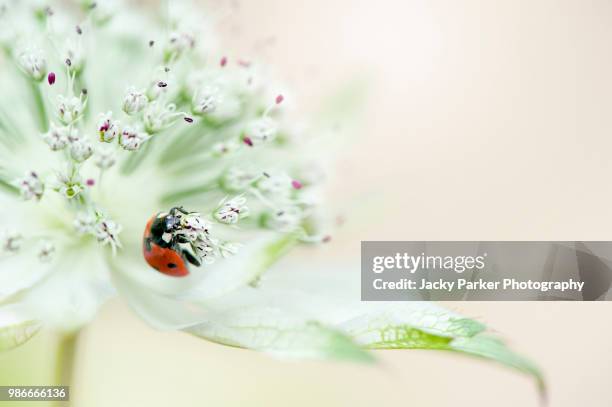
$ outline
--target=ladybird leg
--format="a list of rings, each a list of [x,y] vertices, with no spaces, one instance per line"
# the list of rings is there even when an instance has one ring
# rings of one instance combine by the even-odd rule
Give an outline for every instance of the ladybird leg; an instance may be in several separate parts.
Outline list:
[[[200,267],[201,265],[200,261],[190,252],[188,250],[184,250],[183,248],[182,253],[183,255],[186,260],[191,264],[197,267]]]
[[[181,244],[185,244],[190,243],[190,241],[187,237],[179,235],[180,236],[176,236],[176,239],[177,243]]]

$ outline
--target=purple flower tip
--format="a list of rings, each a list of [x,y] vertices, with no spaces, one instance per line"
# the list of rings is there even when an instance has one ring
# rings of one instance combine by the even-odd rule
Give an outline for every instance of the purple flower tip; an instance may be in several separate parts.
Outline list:
[[[91,187],[92,186],[96,185],[95,184],[95,180],[90,178],[91,179],[87,179],[86,184]]]
[[[221,58],[220,62],[220,66],[222,67],[226,66],[227,62],[227,56],[226,58],[225,56]]]
[[[246,135],[243,139],[243,142],[247,145],[251,147],[253,146],[253,142],[251,138],[247,136]]]
[[[53,85],[54,84],[56,80],[56,76],[54,72],[49,72],[48,77],[47,77],[49,85]]]
[[[279,104],[283,102],[284,98],[284,96],[280,94],[276,97],[275,101],[277,105],[278,104]]]
[[[294,189],[301,189],[303,187],[302,183],[296,180],[292,180],[291,184]]]
[[[188,123],[193,123],[194,119],[193,121],[193,118],[189,117],[184,117],[184,120]]]

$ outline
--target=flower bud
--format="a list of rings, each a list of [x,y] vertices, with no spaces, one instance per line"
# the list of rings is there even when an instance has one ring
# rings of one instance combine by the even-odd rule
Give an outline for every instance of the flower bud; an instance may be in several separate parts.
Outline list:
[[[62,173],[58,173],[57,178],[57,184],[55,190],[63,196],[68,199],[72,199],[79,195],[84,189],[84,187],[78,174],[74,168],[69,174]]]
[[[112,113],[110,110],[109,112],[100,114],[99,122],[97,126],[99,133],[100,141],[108,143],[112,142],[119,133],[119,122],[112,119]]]
[[[43,194],[44,190],[44,184],[35,171],[30,171],[25,174],[25,176],[17,181],[18,185],[21,195],[24,200],[30,200],[34,198],[40,200]]]
[[[249,210],[246,204],[247,199],[242,196],[239,196],[229,200],[223,200],[219,205],[214,214],[214,218],[218,221],[222,223],[229,224],[235,224],[242,218],[248,215]]]
[[[85,234],[92,233],[94,227],[96,223],[96,220],[94,216],[88,213],[79,213],[73,223],[75,230],[80,234]]]
[[[39,49],[26,49],[18,55],[17,61],[19,66],[27,76],[36,81],[41,81],[45,78],[46,72],[46,61],[42,53]]]
[[[82,96],[78,97],[74,96],[70,97],[65,97],[62,95],[58,95],[58,103],[57,107],[58,117],[61,122],[66,125],[70,124],[74,122],[81,117],[85,108],[86,100]]]
[[[246,190],[255,180],[256,176],[252,173],[236,167],[233,167],[227,170],[220,180],[220,185],[222,189],[228,192],[238,192]]]
[[[164,52],[164,57],[165,61],[170,61],[175,59],[179,57],[186,51],[195,48],[195,40],[194,36],[189,33],[183,32],[172,32],[169,36],[168,44],[166,46]]]
[[[99,151],[96,156],[95,162],[94,162],[97,167],[103,170],[110,169],[116,162],[115,154],[111,151]]]
[[[130,115],[136,114],[144,109],[148,102],[146,95],[142,92],[132,87],[128,89],[128,90],[124,98],[123,107],[124,112]]]
[[[54,151],[58,151],[65,148],[69,141],[69,135],[70,131],[68,127],[60,127],[51,122],[49,132],[42,134],[43,141]]]
[[[171,126],[182,114],[178,114],[175,112],[176,106],[172,104],[165,105],[158,101],[152,101],[145,109],[143,113],[143,121],[145,130],[151,134],[159,132]]]
[[[38,253],[38,257],[41,262],[46,263],[50,262],[53,258],[53,256],[55,252],[55,247],[52,243],[48,241],[44,241],[40,247]]]
[[[63,56],[62,60],[67,61],[68,70],[70,74],[77,74],[82,71],[84,66],[85,60],[81,45],[79,41],[71,37],[66,43],[63,50]]]
[[[276,138],[277,132],[277,126],[275,121],[267,117],[264,117],[253,121],[248,125],[244,136],[249,138],[251,141],[251,145],[257,146],[273,140]]]
[[[124,149],[130,151],[137,151],[140,147],[149,137],[146,133],[142,132],[138,127],[130,126],[125,126],[121,133],[119,137],[119,145]]]
[[[114,221],[107,219],[102,219],[94,226],[93,233],[97,240],[104,245],[110,245],[114,252],[117,247],[121,247],[121,244],[118,238],[118,236],[121,231],[122,227]]]
[[[284,232],[295,230],[300,224],[303,218],[303,212],[298,206],[286,206],[272,213],[266,214],[264,217],[264,223],[266,227],[276,230]]]
[[[275,198],[288,198],[294,188],[292,180],[287,174],[283,173],[278,173],[280,174],[275,174],[264,177],[257,183],[257,188],[262,192],[268,196]]]
[[[18,233],[13,231],[9,231],[4,233],[0,238],[0,247],[4,252],[15,253],[19,251],[23,243],[23,239],[22,235]]]
[[[70,152],[72,159],[79,163],[83,162],[92,156],[93,152],[93,147],[89,141],[81,138],[76,140],[71,143],[71,147]]]

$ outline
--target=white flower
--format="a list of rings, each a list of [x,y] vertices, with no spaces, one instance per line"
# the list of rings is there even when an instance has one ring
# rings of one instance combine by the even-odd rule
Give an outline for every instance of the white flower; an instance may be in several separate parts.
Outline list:
[[[96,224],[96,220],[95,216],[89,213],[79,213],[75,218],[73,225],[76,231],[80,234],[85,234],[92,233]]]
[[[124,98],[123,107],[124,112],[129,115],[133,115],[140,112],[144,109],[148,102],[146,95],[142,92],[137,90],[133,87],[128,89]]]
[[[180,117],[185,115],[182,113],[177,113],[175,104],[164,104],[158,101],[152,101],[145,109],[143,113],[143,121],[145,130],[150,134],[156,133],[168,128]]]
[[[93,154],[93,146],[89,141],[81,138],[75,140],[71,143],[70,154],[75,161],[80,163],[90,158]]]
[[[33,171],[28,171],[23,178],[17,180],[17,184],[19,188],[21,195],[24,200],[30,200],[34,198],[40,200],[43,194],[44,190],[44,184],[37,173]]]
[[[74,96],[66,97],[63,95],[58,95],[58,101],[57,108],[58,118],[63,124],[68,125],[73,123],[79,119],[83,113],[86,105],[87,99],[82,94],[78,97]]]
[[[159,98],[162,94],[166,94],[173,87],[174,79],[170,75],[170,69],[167,67],[159,67],[156,71],[154,78],[150,81],[146,93],[149,101],[153,101]]]
[[[231,154],[235,152],[240,148],[240,144],[234,140],[229,140],[231,141],[215,143],[212,147],[212,154],[218,157]]]
[[[20,233],[12,231],[8,231],[0,235],[0,248],[5,252],[15,253],[19,251],[23,243],[23,237]]]
[[[42,139],[46,142],[53,151],[57,151],[61,150],[65,148],[69,141],[69,135],[71,131],[68,127],[64,126],[58,126],[51,122],[49,132],[42,134]]]
[[[186,56],[204,36],[197,36],[184,21],[198,13],[193,10],[171,17],[132,13],[130,8],[122,7],[115,23],[99,28],[109,17],[102,2],[82,0],[83,9],[58,15],[74,2],[62,2],[46,25],[36,21],[29,1],[11,1],[10,16],[3,16],[0,28],[18,27],[25,43],[34,43],[40,36],[68,38],[66,32],[53,32],[79,23],[54,24],[77,16],[87,23],[74,44],[58,51],[50,40],[44,48],[15,52],[11,43],[2,44],[8,52],[0,67],[0,82],[4,85],[0,111],[11,112],[17,102],[32,99],[35,103],[23,103],[11,118],[19,132],[0,125],[0,140],[15,141],[16,149],[0,147],[0,230],[14,230],[0,237],[0,350],[22,343],[34,334],[32,327],[41,325],[72,332],[90,322],[103,302],[118,293],[152,327],[168,330],[181,330],[216,342],[268,352],[287,357],[372,359],[361,347],[428,348],[457,351],[504,360],[537,376],[537,370],[499,344],[493,344],[480,334],[484,326],[428,303],[371,304],[358,301],[354,268],[338,283],[335,271],[320,274],[310,264],[306,273],[282,267],[267,274],[269,267],[295,245],[306,240],[319,208],[294,176],[306,154],[292,143],[271,143],[279,128],[287,128],[292,119],[275,114],[276,123],[260,112],[277,90],[257,71],[226,61],[223,67],[202,63],[202,56],[220,54],[214,47]],[[148,73],[160,66],[170,66],[180,78],[171,89],[148,89]],[[188,266],[178,275],[167,271],[178,266],[152,257],[152,238],[178,253]],[[10,63],[15,64],[33,81],[41,81],[48,70],[43,55],[66,64],[44,83],[21,88]],[[109,112],[119,104],[131,118],[121,133]],[[92,160],[86,160],[91,155],[90,134],[110,144]],[[35,165],[38,173],[30,173],[17,184],[10,175],[25,165]],[[95,44],[96,61],[89,61],[77,44]],[[58,174],[56,183],[46,188],[37,174]],[[248,211],[257,218],[238,227],[234,224],[247,213],[245,197],[249,196]],[[201,125],[172,107],[189,105]],[[244,132],[256,149],[236,148]],[[171,33],[159,52],[151,40],[164,37],[167,27]],[[47,109],[47,96],[59,95],[56,111]],[[125,80],[136,81],[148,94],[131,87],[125,95]],[[32,124],[46,127],[51,121],[50,130],[40,139]],[[216,206],[219,197],[239,195]],[[53,153],[70,145],[70,152]],[[22,201],[26,199],[40,199],[34,204]],[[273,174],[264,171],[273,164]],[[87,84],[88,92],[78,88]]]
[[[274,140],[277,134],[277,125],[275,121],[267,116],[253,121],[249,124],[243,137],[244,141],[251,146],[256,146]]]
[[[193,102],[193,112],[199,114],[204,114],[213,112],[216,109],[217,105],[221,99],[221,89],[217,86],[205,85],[195,96]]]
[[[52,259],[55,252],[55,247],[52,242],[46,241],[44,241],[41,245],[38,252],[38,257],[41,262],[46,263],[50,262]]]
[[[139,149],[144,142],[150,137],[136,126],[125,126],[123,129],[119,138],[119,145],[126,150],[130,151],[134,151]]]
[[[70,200],[76,197],[85,189],[80,176],[76,170],[76,167],[73,167],[70,171],[62,172],[57,173],[57,183],[54,189],[58,192],[64,197]]]
[[[119,133],[119,122],[113,119],[113,115],[111,111],[106,112],[99,115],[99,119],[97,127],[100,137],[100,141],[108,143],[112,142]]]
[[[270,174],[266,173],[266,176],[261,178],[257,183],[257,188],[265,194],[273,198],[286,200],[294,188],[292,178],[285,173],[280,173]]]
[[[69,38],[66,42],[64,46],[62,59],[67,66],[70,73],[80,73],[83,69],[85,60],[80,40],[73,38]],[[80,26],[77,30],[81,30]]]
[[[110,168],[116,163],[116,159],[115,155],[112,151],[102,150],[96,153],[95,164],[99,169],[105,170]]]
[[[300,224],[304,218],[302,210],[296,206],[286,206],[269,213],[265,218],[265,224],[272,229],[283,231],[291,231],[296,229]]]
[[[178,58],[186,51],[195,48],[195,37],[191,33],[183,32],[172,32],[169,37],[168,42],[166,46],[165,53],[165,61],[171,61]]]
[[[246,190],[257,178],[255,174],[249,171],[242,169],[238,167],[230,167],[222,176],[220,182],[221,187],[226,191],[231,192],[238,192]]]
[[[204,84],[194,95],[192,102],[192,113],[203,116],[216,123],[221,123],[229,121],[240,115],[243,107],[241,98],[236,91],[232,89],[230,84],[225,83],[217,78],[211,78],[211,83]]]
[[[122,229],[120,225],[111,220],[107,219],[102,219],[94,226],[93,233],[100,243],[104,245],[109,245],[114,252],[116,249],[122,247],[118,237]]]
[[[246,198],[242,196],[238,196],[234,198],[227,200],[223,200],[219,205],[214,214],[215,219],[221,223],[230,224],[234,224],[238,222],[240,218],[242,218],[248,215],[249,210],[246,204]]]
[[[32,79],[36,81],[42,81],[46,74],[46,61],[41,50],[36,48],[28,48],[18,54],[18,62],[21,69]]]

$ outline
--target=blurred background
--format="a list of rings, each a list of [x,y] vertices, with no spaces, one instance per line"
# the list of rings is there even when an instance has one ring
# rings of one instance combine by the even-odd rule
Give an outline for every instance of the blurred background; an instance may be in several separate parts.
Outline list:
[[[612,172],[610,102],[612,91],[612,3],[606,0],[461,0],[313,0],[305,2],[275,0],[207,1],[208,9],[231,10],[215,22],[229,57],[251,57],[273,64],[279,77],[296,89],[295,95],[305,112],[316,112],[322,99],[350,83],[364,84],[367,96],[356,123],[356,132],[340,155],[330,190],[331,200],[346,222],[330,244],[320,251],[299,252],[282,262],[282,268],[307,259],[311,265],[357,263],[360,240],[611,240],[610,189],[607,183]],[[75,406],[371,406],[375,405],[456,406],[538,406],[535,386],[528,378],[490,363],[432,351],[386,351],[378,353],[382,363],[373,367],[346,364],[281,362],[253,352],[212,345],[184,334],[153,331],[136,318],[119,299],[106,304],[97,320],[80,337],[77,369],[72,398]],[[488,324],[541,366],[550,385],[550,406],[612,406],[609,384],[612,371],[610,303],[446,303],[451,308]],[[39,335],[25,346],[0,357],[0,379],[6,384],[8,368],[13,384],[28,384],[19,377],[42,384],[53,366],[53,335]],[[39,367],[34,378],[25,357]]]

